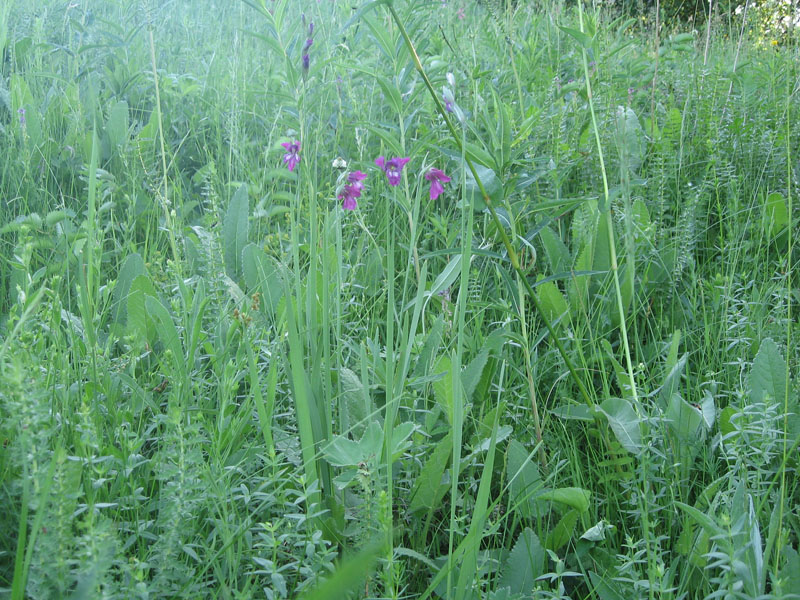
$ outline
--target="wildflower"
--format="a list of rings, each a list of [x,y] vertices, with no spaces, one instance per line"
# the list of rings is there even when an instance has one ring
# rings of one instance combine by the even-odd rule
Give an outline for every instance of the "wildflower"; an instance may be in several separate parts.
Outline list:
[[[430,199],[433,200],[437,199],[440,194],[443,193],[444,189],[442,184],[451,181],[451,178],[445,175],[443,171],[439,169],[432,168],[423,177],[431,183],[430,190]]]
[[[363,189],[363,185],[361,182],[368,176],[362,172],[357,170],[349,174],[347,178],[348,183],[357,191],[359,196]]]
[[[300,142],[296,140],[292,142],[285,142],[281,144],[288,152],[284,155],[283,159],[286,164],[289,171],[291,172],[300,161],[299,151],[300,153]]]
[[[25,115],[26,112],[24,108],[23,109],[22,107],[18,109],[19,121],[20,125],[24,126],[26,122]]]
[[[307,73],[309,69],[310,63],[310,59],[308,54],[303,54],[302,59],[302,68],[305,74],[306,73]]]
[[[360,197],[360,191],[353,185],[346,185],[341,194],[338,195],[338,199],[342,200],[342,209],[351,211],[357,209],[357,203],[356,198]]]
[[[303,53],[307,53],[313,43],[313,39],[312,38],[308,38],[305,43],[303,47]]]
[[[391,186],[397,186],[400,181],[401,172],[404,166],[409,162],[410,158],[393,158],[386,161],[383,156],[379,156],[374,163],[384,171]]]
[[[363,190],[363,185],[361,182],[367,177],[366,173],[359,171],[353,171],[347,175],[347,182],[342,191],[337,197],[342,201],[342,208],[345,210],[354,210],[358,207],[356,199],[360,196]]]
[[[462,5],[458,10],[457,13],[458,19],[461,20],[465,19],[465,15],[464,8]]]
[[[453,101],[449,100],[446,94],[443,94],[443,98],[445,105],[445,109],[448,113],[452,113],[453,111]]]
[[[337,157],[332,163],[332,167],[335,169],[346,169],[347,167],[347,163],[343,158],[339,157]]]

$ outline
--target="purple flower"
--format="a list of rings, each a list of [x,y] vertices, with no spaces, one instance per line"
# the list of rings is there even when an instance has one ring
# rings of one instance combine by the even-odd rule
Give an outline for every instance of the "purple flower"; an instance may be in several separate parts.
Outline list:
[[[302,59],[302,68],[305,73],[309,70],[310,63],[310,59],[308,54],[303,54]]]
[[[355,210],[357,207],[357,199],[361,194],[360,184],[347,184],[343,189],[341,193],[336,197],[342,201],[342,208],[345,210]]]
[[[281,144],[287,151],[283,158],[283,159],[286,164],[289,171],[292,171],[300,161],[299,151],[300,153],[300,142],[296,140],[292,142],[285,142]]]
[[[360,171],[355,171],[348,174],[347,178],[348,184],[344,187],[342,192],[337,196],[342,202],[342,208],[345,210],[355,210],[357,206],[356,198],[360,197],[363,190],[363,184],[361,183],[368,175]]]
[[[314,28],[314,24],[312,20],[309,24],[308,33],[309,37],[313,36]]]
[[[313,39],[312,38],[308,38],[305,43],[303,47],[303,53],[307,53],[307,52],[313,43]]]
[[[356,198],[360,196],[360,192],[352,185],[346,185],[342,193],[338,197],[338,199],[342,200],[342,209],[351,211],[357,209],[357,203]]]
[[[443,98],[445,105],[445,109],[448,113],[452,113],[453,111],[453,102],[452,102],[445,97],[447,96],[443,96]]]
[[[430,190],[430,199],[433,200],[437,199],[440,194],[443,193],[444,189],[442,184],[451,181],[451,178],[445,175],[443,171],[438,169],[432,168],[423,177],[431,183]]]
[[[357,190],[359,196],[363,188],[363,184],[361,183],[367,176],[367,174],[360,171],[355,171],[348,174],[347,180],[353,189]]]
[[[396,186],[400,183],[401,172],[404,166],[409,162],[410,158],[393,158],[386,161],[383,156],[379,156],[374,163],[384,171],[391,186]]]
[[[25,116],[26,111],[22,107],[18,109],[19,121],[20,125],[25,125],[26,121]]]

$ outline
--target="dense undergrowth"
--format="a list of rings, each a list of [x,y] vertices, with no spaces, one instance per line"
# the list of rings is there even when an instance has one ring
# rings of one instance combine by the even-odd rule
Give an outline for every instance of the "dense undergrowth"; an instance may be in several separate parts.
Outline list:
[[[6,2],[0,9],[0,316],[0,595],[14,598],[387,597],[402,598],[800,598],[800,521],[797,315],[800,310],[796,207],[800,146],[797,40],[758,44],[746,21],[712,19],[701,33],[667,22],[656,37],[652,18],[643,23],[571,3],[183,1],[168,2]]]

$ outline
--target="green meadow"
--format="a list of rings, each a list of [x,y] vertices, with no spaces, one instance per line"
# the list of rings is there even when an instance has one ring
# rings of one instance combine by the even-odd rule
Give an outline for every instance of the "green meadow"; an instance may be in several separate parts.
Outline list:
[[[796,5],[767,0],[743,10],[701,3],[692,15],[653,3],[498,0],[137,0],[7,0],[0,5],[0,599],[305,598],[660,600],[800,599],[800,249],[800,38]]]

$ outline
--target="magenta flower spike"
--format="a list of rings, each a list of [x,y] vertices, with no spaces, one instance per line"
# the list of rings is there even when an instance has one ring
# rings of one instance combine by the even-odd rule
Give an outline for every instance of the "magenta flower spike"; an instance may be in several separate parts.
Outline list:
[[[286,164],[289,171],[292,171],[300,161],[299,151],[300,153],[300,145],[299,141],[295,140],[292,142],[285,142],[281,144],[287,151],[283,158],[283,159]]]
[[[348,186],[351,187],[355,190],[357,190],[359,195],[363,189],[363,184],[361,183],[367,176],[367,174],[360,171],[354,171],[349,174],[347,178],[348,183],[352,185]]]
[[[445,175],[443,171],[439,169],[432,168],[423,176],[431,183],[430,190],[430,199],[435,201],[444,190],[444,188],[442,184],[451,181],[451,178]]]
[[[357,209],[357,198],[359,194],[352,188],[353,187],[349,185],[345,187],[343,193],[338,196],[339,199],[342,200],[342,209],[350,211]]]
[[[341,194],[338,195],[338,199],[342,200],[342,208],[345,210],[355,210],[357,207],[357,203],[356,198],[360,197],[363,190],[363,184],[361,183],[367,176],[367,174],[360,171],[355,171],[348,174],[347,179],[348,183],[344,188]]]
[[[383,156],[379,156],[374,163],[384,171],[391,186],[396,186],[399,184],[403,167],[410,161],[410,158],[393,158],[386,161]]]

